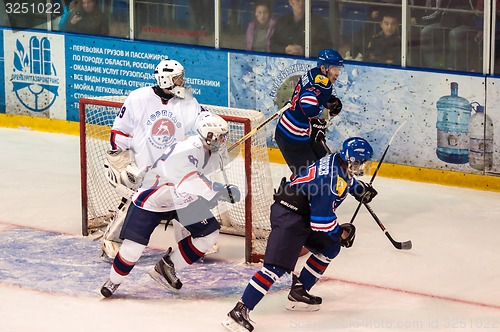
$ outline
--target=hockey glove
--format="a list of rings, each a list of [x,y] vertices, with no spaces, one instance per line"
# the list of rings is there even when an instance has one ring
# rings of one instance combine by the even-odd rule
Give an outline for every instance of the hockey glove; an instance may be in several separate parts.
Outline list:
[[[325,119],[317,118],[311,118],[309,122],[310,122],[310,138],[315,141],[318,142],[325,140],[325,136],[327,125],[327,124]]]
[[[358,180],[358,185],[355,189],[353,195],[357,201],[361,202],[362,203],[370,203],[372,200],[378,193],[370,184],[362,182],[363,181]]]
[[[329,114],[332,118],[333,117],[339,114],[342,109],[342,103],[339,98],[338,98],[333,95],[332,94],[329,98],[329,99],[327,102],[327,107],[329,110]]]
[[[216,196],[211,200],[220,200],[228,202],[233,204],[240,201],[241,195],[241,194],[237,186],[230,184],[224,185],[220,183],[216,182],[214,182],[212,186],[213,190],[217,192]]]
[[[342,232],[340,239],[340,245],[346,248],[348,248],[352,246],[355,238],[355,234],[356,230],[354,225],[350,223],[345,223],[340,225]],[[343,235],[346,234],[345,236]]]

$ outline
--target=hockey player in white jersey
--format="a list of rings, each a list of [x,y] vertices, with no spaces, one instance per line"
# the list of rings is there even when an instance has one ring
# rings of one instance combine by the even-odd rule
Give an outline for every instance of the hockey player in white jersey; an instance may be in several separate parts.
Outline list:
[[[178,242],[178,247],[173,250],[169,248],[167,252],[150,273],[151,277],[168,289],[178,291],[182,285],[175,273],[200,259],[211,248],[218,238],[220,225],[209,210],[220,200],[236,204],[240,199],[240,193],[237,186],[212,182],[205,176],[220,169],[220,155],[216,152],[225,141],[229,128],[227,122],[216,114],[203,118],[197,135],[189,137],[184,141],[175,143],[166,149],[156,162],[149,168],[140,187],[133,197],[120,235],[124,240],[111,268],[109,278],[101,288],[101,294],[105,297],[110,297],[133,268],[147,245],[154,230],[162,220],[176,218],[191,234]]]
[[[110,136],[110,142],[111,148],[108,152],[105,167],[108,180],[124,198],[116,214],[105,231],[102,242],[102,255],[104,259],[112,260],[118,251],[122,241],[119,236],[131,197],[141,183],[144,172],[164,151],[167,147],[177,141],[182,141],[190,132],[195,133],[201,119],[211,113],[200,106],[196,99],[192,96],[191,91],[184,86],[184,68],[178,61],[167,58],[159,62],[155,69],[154,75],[157,85],[144,87],[132,91],[124,103],[114,122]]]

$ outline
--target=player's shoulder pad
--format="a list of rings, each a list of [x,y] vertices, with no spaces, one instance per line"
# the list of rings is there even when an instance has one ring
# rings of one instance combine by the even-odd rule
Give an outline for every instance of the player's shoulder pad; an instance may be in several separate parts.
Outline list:
[[[202,139],[199,135],[193,135],[186,138],[186,140],[182,142],[184,146],[184,148],[193,150],[194,149],[203,150],[203,146]]]
[[[322,74],[317,74],[314,78],[314,83],[315,85],[319,85],[325,87],[327,87],[330,83],[329,79],[325,76]]]

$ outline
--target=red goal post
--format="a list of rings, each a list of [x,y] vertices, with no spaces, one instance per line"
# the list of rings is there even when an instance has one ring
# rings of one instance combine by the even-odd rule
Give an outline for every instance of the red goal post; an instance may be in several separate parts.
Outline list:
[[[223,202],[213,211],[220,223],[222,233],[245,236],[245,261],[250,262],[257,262],[262,259],[270,230],[269,208],[272,203],[273,187],[265,134],[262,130],[231,151],[229,164],[225,166],[224,172],[228,182],[237,185],[242,193],[242,201],[233,205]],[[107,97],[83,98],[79,99],[80,127],[81,194],[82,198],[82,234],[86,236],[93,232],[106,226],[122,199],[108,183],[103,168],[106,151],[109,147],[109,132],[115,118],[125,99],[121,96],[105,96]],[[264,115],[258,111],[208,105],[203,105],[209,110],[221,116],[229,123],[230,131],[227,143],[229,147],[265,120]],[[225,180],[219,172],[214,180],[219,181]]]

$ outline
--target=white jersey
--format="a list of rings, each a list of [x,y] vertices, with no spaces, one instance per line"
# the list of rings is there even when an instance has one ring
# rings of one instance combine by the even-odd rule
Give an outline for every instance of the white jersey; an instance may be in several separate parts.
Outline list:
[[[220,156],[217,152],[210,156],[209,152],[203,147],[203,142],[200,136],[196,135],[187,138],[185,141],[175,143],[164,151],[157,161],[151,166],[145,174],[143,182],[137,192],[132,198],[135,205],[146,210],[156,212],[163,212],[175,210],[185,207],[200,197],[210,200],[217,194],[212,188],[212,182],[205,176],[220,169]]]
[[[184,140],[187,134],[195,132],[201,119],[210,113],[202,108],[197,101],[191,94],[187,94],[185,99],[174,97],[168,100],[163,99],[156,95],[152,87],[144,87],[132,91],[124,103],[114,122],[111,132],[110,138],[111,150],[119,148],[123,150],[130,149],[134,152],[136,164],[142,172],[162,155],[166,148],[175,142]]]

